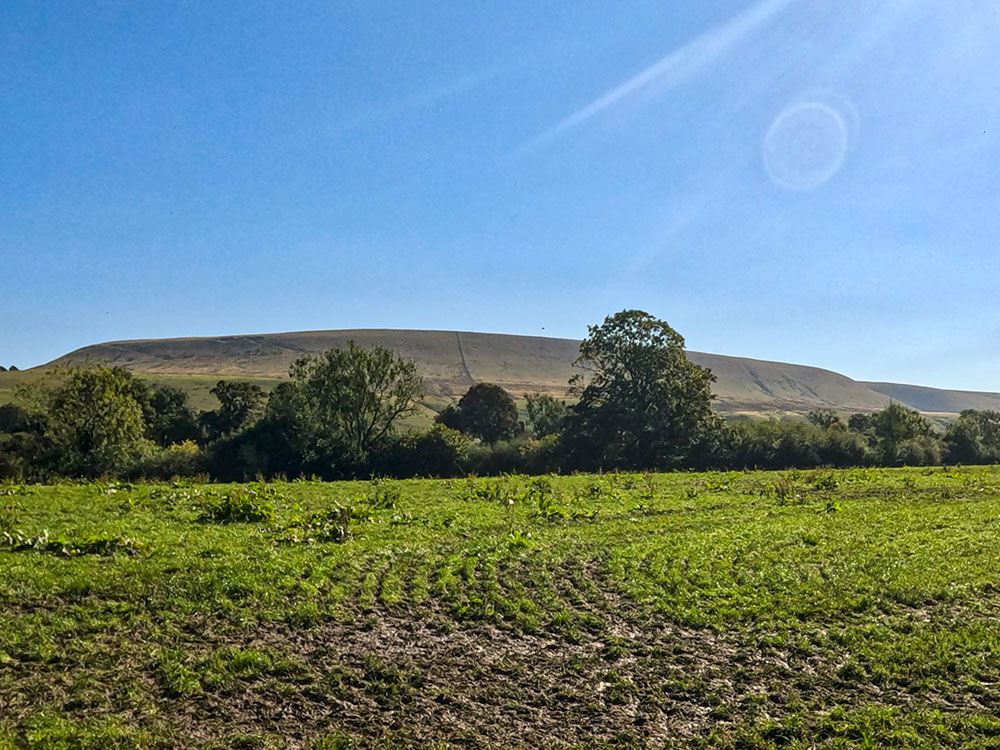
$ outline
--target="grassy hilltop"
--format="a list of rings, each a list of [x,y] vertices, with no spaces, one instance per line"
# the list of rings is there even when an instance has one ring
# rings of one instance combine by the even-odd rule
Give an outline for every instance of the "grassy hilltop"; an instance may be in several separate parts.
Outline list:
[[[564,394],[580,342],[541,337],[445,331],[368,330],[338,330],[256,335],[110,342],[82,348],[53,361],[52,365],[99,361],[120,365],[150,379],[166,382],[188,389],[195,407],[208,408],[215,404],[208,391],[218,378],[249,379],[269,388],[287,376],[288,366],[299,357],[355,341],[361,346],[382,345],[416,362],[427,383],[426,409],[433,411],[459,398],[474,382],[496,382],[518,397],[528,393]],[[732,414],[770,415],[801,414],[820,407],[845,412],[871,412],[885,407],[891,398],[923,411],[953,413],[965,408],[1000,409],[1000,394],[945,391],[892,384],[862,383],[831,371],[813,367],[694,352],[688,352],[691,359],[716,373],[716,409]],[[45,367],[22,373],[0,373],[0,401],[9,398],[17,384],[38,377]]]
[[[0,748],[537,748],[866,748],[1000,748],[1000,587],[995,523],[1000,511],[1000,470],[994,468],[595,476],[320,484],[307,482],[242,487],[183,485],[72,485],[1,488],[0,583]]]

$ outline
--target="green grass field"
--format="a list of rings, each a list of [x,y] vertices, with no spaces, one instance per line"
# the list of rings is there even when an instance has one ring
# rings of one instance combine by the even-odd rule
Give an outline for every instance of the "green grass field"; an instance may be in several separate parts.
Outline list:
[[[0,748],[438,748],[579,747],[875,748],[1000,747],[1000,543],[1000,469],[950,469],[595,476],[329,484],[298,482],[259,486],[121,485],[0,486],[0,701]]]
[[[159,374],[140,378],[150,384],[166,385],[178,388],[187,394],[189,404],[196,410],[211,410],[218,407],[218,401],[210,392],[220,379],[228,379],[207,375],[183,375]],[[51,371],[36,368],[31,370],[6,373],[0,373],[0,405],[7,403],[23,403],[22,389],[41,382]],[[245,378],[249,382],[255,383],[269,393],[281,380],[277,379],[263,378]]]

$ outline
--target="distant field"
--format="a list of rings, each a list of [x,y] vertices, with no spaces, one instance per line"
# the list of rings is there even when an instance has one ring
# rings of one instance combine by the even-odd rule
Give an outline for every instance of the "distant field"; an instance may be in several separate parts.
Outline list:
[[[139,377],[149,383],[168,385],[179,388],[188,394],[189,403],[196,411],[206,411],[218,408],[218,401],[210,392],[220,379],[227,379],[209,375],[190,375],[158,374],[156,375],[143,375]],[[0,373],[0,405],[8,403],[19,403],[23,401],[18,391],[24,386],[35,383],[46,376],[47,370],[35,368],[31,370],[11,373]],[[403,428],[425,429],[432,424],[434,415],[451,402],[431,396],[425,399],[418,409],[417,413],[403,423]],[[234,378],[257,384],[268,393],[282,380],[280,378]]]
[[[209,392],[221,378],[217,376],[160,374],[155,376],[143,376],[142,379],[148,382],[169,385],[179,388],[188,394],[190,405],[199,410],[210,410],[218,407],[218,401]],[[36,369],[9,373],[0,373],[0,404],[11,402],[16,403],[21,400],[17,392],[21,387],[38,382],[48,374],[48,370]],[[246,378],[249,382],[254,382],[269,392],[281,380],[276,378]]]
[[[1000,747],[1000,564],[996,527],[1000,511],[1000,469],[942,469],[589,476],[374,483],[282,483],[265,487],[81,485],[0,489],[0,633],[0,748],[361,748],[462,747],[893,748]],[[225,522],[254,504],[273,504],[273,517],[253,522]],[[344,519],[337,507],[349,509],[348,536],[338,543]]]

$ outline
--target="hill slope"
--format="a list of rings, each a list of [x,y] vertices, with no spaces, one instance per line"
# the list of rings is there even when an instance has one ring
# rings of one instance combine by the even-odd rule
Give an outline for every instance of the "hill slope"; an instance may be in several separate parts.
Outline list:
[[[118,364],[138,373],[153,376],[186,376],[268,379],[286,378],[289,365],[298,357],[354,342],[361,346],[382,345],[417,363],[425,378],[430,399],[454,400],[476,381],[496,382],[518,396],[528,393],[565,394],[579,342],[566,339],[448,331],[338,330],[205,338],[189,338],[111,342],[85,347],[59,358],[49,365],[81,364],[89,360]],[[729,412],[803,413],[814,408],[829,408],[844,411],[871,411],[885,406],[889,397],[835,372],[807,366],[690,352],[691,359],[716,373],[717,408]]]
[[[948,390],[919,386],[891,383],[865,382],[869,388],[890,398],[925,412],[957,413],[965,409],[990,410],[1000,411],[1000,393]]]
[[[108,342],[80,348],[41,367],[14,373],[0,373],[0,404],[16,397],[16,388],[40,377],[51,366],[104,362],[120,365],[147,378],[185,388],[197,408],[212,408],[215,399],[208,392],[218,378],[247,379],[266,387],[287,377],[288,367],[299,357],[346,345],[351,339],[361,346],[382,345],[417,363],[427,385],[426,406],[434,410],[458,399],[474,382],[496,382],[520,397],[527,393],[565,394],[580,342],[568,339],[465,332],[356,329],[196,338],[156,339]],[[892,399],[927,413],[953,414],[967,408],[1000,410],[1000,394],[936,389],[902,384],[855,381],[838,373],[814,367],[689,351],[689,359],[715,372],[716,409],[730,414],[801,415],[814,408],[828,408],[843,413],[873,411],[883,407]]]

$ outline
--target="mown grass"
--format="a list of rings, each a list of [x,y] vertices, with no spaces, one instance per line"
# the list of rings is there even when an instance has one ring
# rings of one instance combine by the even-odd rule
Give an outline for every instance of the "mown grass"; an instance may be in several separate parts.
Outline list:
[[[1000,469],[942,469],[594,476],[336,483],[291,482],[264,486],[120,485],[0,486],[0,748],[157,747],[361,748],[366,747],[1000,747],[1000,623]]]

